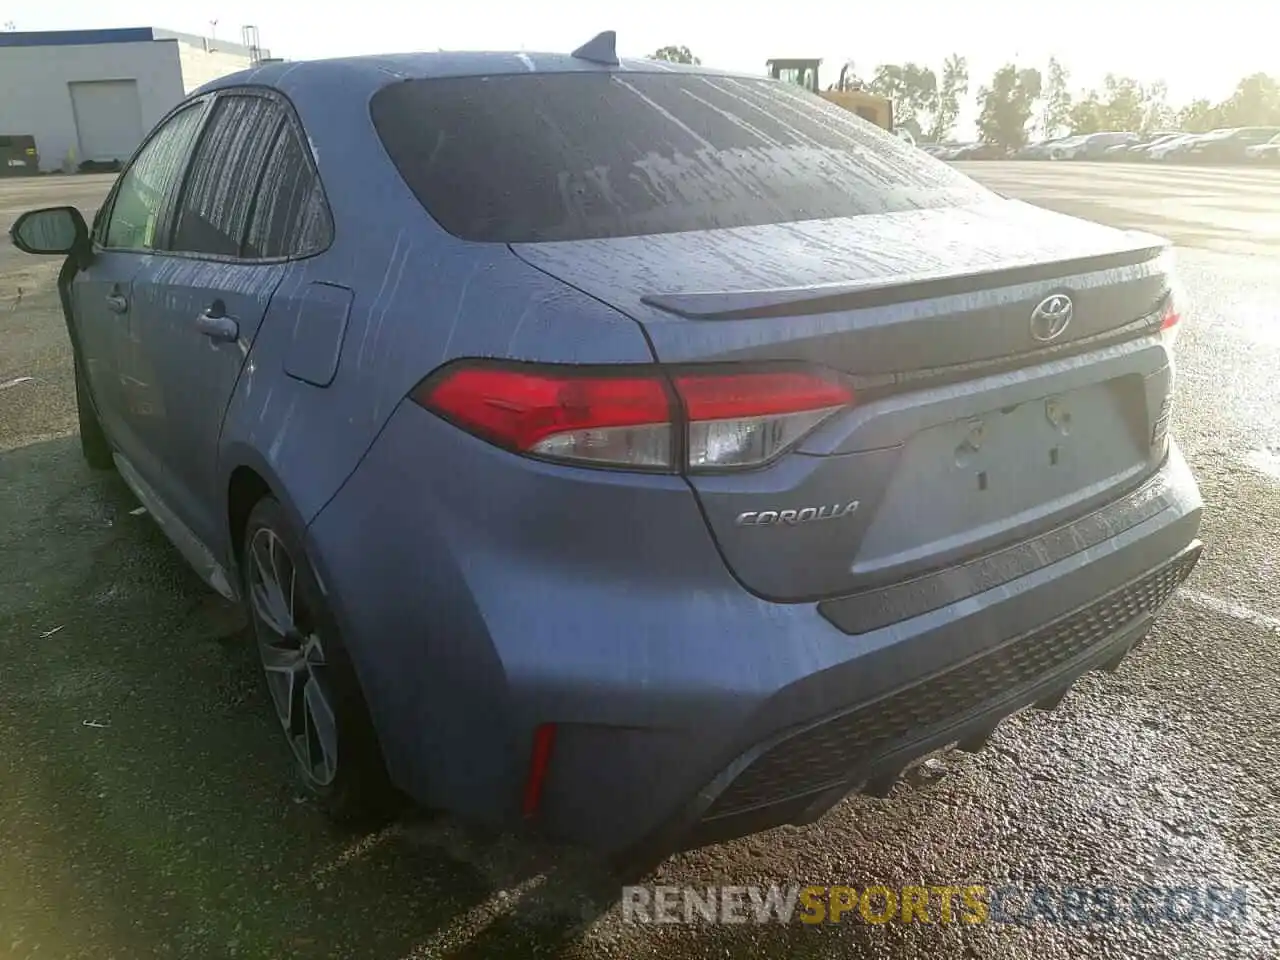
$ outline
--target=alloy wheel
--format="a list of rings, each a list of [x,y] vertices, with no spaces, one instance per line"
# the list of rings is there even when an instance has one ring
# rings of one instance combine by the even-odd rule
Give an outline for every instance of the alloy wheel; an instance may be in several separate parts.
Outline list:
[[[247,579],[260,654],[275,710],[292,749],[308,780],[317,787],[329,786],[337,775],[338,741],[333,692],[329,679],[324,647],[313,616],[298,585],[298,566],[279,536],[266,526],[255,530],[248,548]]]

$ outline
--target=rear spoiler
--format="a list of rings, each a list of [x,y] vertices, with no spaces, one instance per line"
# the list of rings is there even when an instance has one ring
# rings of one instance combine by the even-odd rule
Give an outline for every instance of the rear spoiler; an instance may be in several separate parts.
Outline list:
[[[1164,255],[1173,248],[1169,240],[1149,234],[1130,231],[1129,235],[1142,245],[1120,251],[1066,260],[1018,265],[1000,269],[959,274],[906,274],[886,282],[882,279],[733,292],[700,292],[644,295],[641,299],[645,305],[685,319],[730,320],[806,315],[880,307],[905,302],[963,294],[1005,286],[1044,281],[1106,269],[1139,265]]]

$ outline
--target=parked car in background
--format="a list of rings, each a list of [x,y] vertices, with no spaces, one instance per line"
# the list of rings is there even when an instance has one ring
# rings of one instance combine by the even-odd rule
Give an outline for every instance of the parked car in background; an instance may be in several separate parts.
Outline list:
[[[918,143],[917,146],[933,157],[943,159],[947,155],[959,149],[960,145],[952,143],[945,143],[928,142],[924,143]]]
[[[1042,159],[1055,160],[1065,160],[1069,158],[1076,148],[1083,140],[1083,136],[1075,135],[1049,142],[1043,145],[1044,149]]]
[[[1007,151],[999,145],[990,143],[974,143],[963,146],[947,155],[946,160],[995,160],[1007,158]]]
[[[1048,159],[1049,151],[1055,146],[1071,138],[1067,137],[1058,137],[1027,145],[1015,152],[1012,159],[1025,160],[1043,160]]]
[[[1117,144],[1127,144],[1137,141],[1140,137],[1139,133],[1111,131],[1076,136],[1049,149],[1049,160],[1068,160],[1085,161],[1102,159],[1106,149]]]
[[[1266,143],[1246,147],[1245,154],[1247,159],[1252,162],[1269,163],[1280,163],[1280,133]]]
[[[1207,134],[1187,133],[1151,145],[1144,149],[1145,159],[1158,162],[1166,161],[1176,156],[1191,144],[1198,141]]]
[[[1169,428],[1181,303],[1169,242],[1005,199],[881,129],[790,83],[617,57],[609,34],[571,54],[436,53],[270,64],[213,81],[174,107],[140,145],[90,225],[72,206],[28,211],[10,229],[21,250],[64,256],[58,287],[71,346],[82,450],[91,466],[115,470],[211,587],[246,607],[271,702],[303,790],[339,821],[381,812],[391,784],[434,809],[597,849],[630,871],[672,851],[817,818],[854,790],[884,794],[914,762],[951,744],[978,750],[1004,718],[1027,707],[1052,709],[1086,671],[1118,668],[1198,562],[1202,500]]]
[[[31,176],[39,173],[39,160],[34,137],[30,135],[0,135],[0,177],[11,176]]]
[[[1246,152],[1248,147],[1266,143],[1280,133],[1280,127],[1246,127],[1220,131],[1192,142],[1168,159],[1175,159],[1190,163],[1242,163],[1248,159]]]
[[[1107,147],[1103,153],[1103,159],[1121,161],[1143,160],[1148,159],[1147,151],[1153,147],[1184,135],[1177,132],[1166,132],[1145,135],[1132,142],[1122,142]]]

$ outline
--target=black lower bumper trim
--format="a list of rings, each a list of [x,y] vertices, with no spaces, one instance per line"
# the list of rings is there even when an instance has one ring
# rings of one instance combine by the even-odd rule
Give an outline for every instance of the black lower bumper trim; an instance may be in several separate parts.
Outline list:
[[[1188,575],[1202,550],[1197,542],[1160,567],[1065,616],[929,678],[874,701],[796,731],[763,750],[716,799],[703,819],[732,814],[836,785],[891,746],[979,709],[995,696],[1018,690],[1051,676],[1137,622],[1154,614]]]

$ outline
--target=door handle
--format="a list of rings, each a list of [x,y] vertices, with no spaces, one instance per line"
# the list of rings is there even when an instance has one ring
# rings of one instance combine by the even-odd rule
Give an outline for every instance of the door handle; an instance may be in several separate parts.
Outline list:
[[[118,314],[125,314],[128,310],[128,301],[124,296],[117,294],[111,294],[106,297],[106,303],[109,311]]]
[[[234,318],[224,314],[216,315],[207,310],[198,315],[196,322],[197,329],[204,335],[216,342],[232,342],[238,339],[238,323]]]

